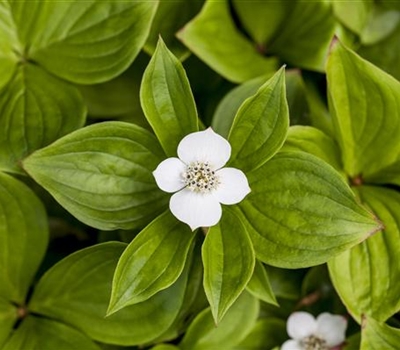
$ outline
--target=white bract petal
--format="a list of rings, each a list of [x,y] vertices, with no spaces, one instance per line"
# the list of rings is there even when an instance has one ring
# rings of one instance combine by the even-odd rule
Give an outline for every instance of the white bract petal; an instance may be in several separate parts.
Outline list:
[[[153,175],[159,188],[166,192],[172,193],[180,190],[186,186],[181,175],[185,172],[186,166],[180,159],[176,158],[168,158],[160,163],[156,169],[153,173]]]
[[[300,343],[296,340],[290,339],[292,340],[288,340],[283,343],[281,347],[281,350],[303,350],[303,348]]]
[[[299,311],[301,312],[295,312],[290,315],[287,322],[287,332],[290,337],[296,340],[302,340],[302,339],[312,335],[316,333],[317,327],[317,323],[313,315],[309,314],[310,313]]]
[[[201,227],[209,227],[218,223],[221,217],[222,213],[221,205],[214,196],[201,193],[197,193],[188,189],[183,189],[172,196],[170,200],[170,209],[173,215],[181,221],[189,225],[192,230]]]
[[[188,165],[194,162],[207,162],[216,170],[217,170],[225,165],[229,159],[231,154],[231,147],[228,141],[216,133],[210,128],[206,130],[189,134],[182,139],[178,146],[178,157]]]
[[[244,199],[246,195],[250,193],[250,188],[247,179],[245,175],[241,170],[233,168],[224,168],[217,171],[216,174],[219,180],[219,184],[213,194],[217,198],[220,203],[229,205],[238,203]]]
[[[347,326],[347,320],[343,316],[337,315],[333,315],[329,313],[321,313],[317,318],[317,333],[316,335],[325,340],[329,347],[333,347],[342,344],[345,340],[345,334]]]
[[[183,138],[179,144],[177,150],[179,158],[169,158],[160,163],[153,173],[158,187],[166,192],[177,192],[170,198],[170,210],[176,218],[190,226],[192,230],[201,227],[209,227],[218,223],[222,214],[221,204],[235,204],[241,201],[251,191],[245,174],[240,170],[233,168],[227,168],[221,169],[229,159],[231,152],[230,143],[210,129],[204,131],[192,133]]]

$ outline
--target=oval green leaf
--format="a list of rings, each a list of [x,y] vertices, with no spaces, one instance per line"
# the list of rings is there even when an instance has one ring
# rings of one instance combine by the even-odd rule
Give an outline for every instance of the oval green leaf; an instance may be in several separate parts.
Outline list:
[[[289,124],[289,113],[286,99],[285,76],[284,68],[281,68],[277,73],[262,86],[260,88],[255,95],[247,99],[240,107],[236,115],[228,137],[232,147],[232,154],[230,162],[233,166],[240,167],[243,171],[247,172],[259,167],[271,158],[280,148],[285,140]]]
[[[362,201],[366,203],[382,222],[384,226],[383,230],[361,244],[333,259],[328,264],[332,281],[336,290],[349,311],[357,321],[361,323],[361,314],[367,314],[379,321],[384,321],[400,310],[400,286],[398,282],[400,278],[400,264],[398,259],[400,255],[400,194],[393,190],[377,187],[361,186],[358,190]]]
[[[105,122],[86,127],[72,133],[60,139],[48,147],[35,152],[23,162],[24,169],[41,185],[64,207],[81,221],[89,225],[100,229],[109,230],[120,228],[125,229],[130,229],[144,226],[165,209],[167,198],[163,192],[159,190],[154,180],[152,172],[165,156],[155,137],[146,130],[131,124],[120,122]]]
[[[230,349],[246,337],[253,327],[258,316],[259,308],[259,303],[257,299],[245,292],[239,297],[226,314],[223,320],[216,326],[210,309],[206,309],[199,313],[187,329],[182,341],[178,347],[183,350],[202,350],[219,349],[224,350]]]
[[[102,349],[89,338],[86,335],[75,329],[62,323],[47,319],[33,316],[28,316],[17,329],[2,349],[5,350],[26,350],[30,349],[51,350],[57,349],[58,350],[99,350]]]
[[[252,191],[239,206],[243,214],[242,220],[250,234],[258,258],[265,263],[280,267],[297,268],[315,265],[325,262],[334,256],[359,243],[381,228],[380,224],[376,221],[374,216],[358,204],[354,195],[341,176],[331,167],[316,157],[303,152],[283,152],[278,154],[263,166],[247,175]]]
[[[363,59],[338,42],[334,46],[329,57],[327,69],[330,104],[330,110],[333,115],[337,138],[342,151],[344,170],[352,177],[361,176],[367,181],[370,176],[378,172],[398,159],[400,152],[400,144],[398,140],[400,133],[400,82]]]
[[[334,167],[337,171],[341,172],[343,168],[341,164],[341,156],[339,148],[336,141],[318,129],[310,126],[299,126],[291,126],[289,129],[287,138],[282,148],[282,151],[301,151],[309,153],[321,159]]]
[[[258,320],[254,327],[245,339],[231,350],[240,350],[261,349],[270,350],[277,346],[281,345],[289,338],[286,334],[286,323],[282,320],[277,318],[270,317]]]
[[[183,60],[190,55],[190,51],[179,41],[177,39],[175,35],[177,31],[183,27],[191,18],[199,12],[203,4],[203,0],[198,1],[188,0],[181,1],[161,1],[159,5],[151,27],[150,33],[143,49],[151,55],[153,55],[156,48],[159,37],[161,35],[166,44],[173,53],[178,59]]]
[[[77,89],[70,84],[52,76],[39,67],[31,64],[19,65],[17,72],[0,94],[0,169],[11,172],[24,173],[17,163],[34,151],[44,147],[59,138],[83,126],[85,121],[86,112],[82,97]]]
[[[277,67],[277,60],[273,58],[268,58],[264,57],[258,52],[256,47],[236,28],[229,12],[229,4],[227,0],[219,1],[208,0],[203,7],[202,11],[179,32],[177,34],[178,38],[195,54],[218,73],[232,82],[239,83],[263,75],[273,72]]]
[[[291,9],[284,1],[262,1],[252,2],[250,7],[248,2],[237,0],[233,0],[233,6],[244,28],[252,38],[259,46],[259,47],[264,49],[269,41],[273,40],[281,26]]]
[[[152,127],[167,155],[176,157],[178,144],[187,134],[198,131],[198,121],[196,107],[189,83],[185,72],[182,65],[179,61],[167,48],[160,37],[156,50],[149,64],[144,73],[140,93],[141,104],[146,117],[149,123]]]
[[[175,282],[182,272],[195,235],[188,227],[176,219],[169,210],[158,217],[134,238],[120,258],[114,275],[112,291],[108,314],[111,314],[126,306],[138,303],[146,300],[158,292],[170,286]]]
[[[211,227],[206,236],[202,249],[202,256],[204,268],[204,278],[203,283],[207,298],[210,304],[212,313],[216,323],[218,324],[229,309],[242,292],[252,276],[255,262],[254,250],[245,228],[233,210],[224,207],[224,212],[221,220],[218,225]]]
[[[31,311],[72,325],[81,330],[95,340],[102,342],[120,345],[134,345],[146,343],[155,339],[167,330],[174,321],[182,305],[184,297],[188,275],[188,269],[185,270],[175,284],[144,302],[130,306],[111,316],[105,317],[111,291],[112,277],[121,254],[126,247],[123,243],[114,242],[96,245],[74,253],[55,265],[42,277],[34,291],[29,307]]]
[[[19,46],[19,42],[16,36],[16,32],[10,10],[10,7],[8,3],[3,0],[0,4],[0,89],[7,84],[12,77],[14,72],[17,66],[18,57],[14,52],[14,48]]]
[[[368,317],[363,319],[363,327],[361,335],[361,343],[360,350],[397,350],[399,346],[400,342],[400,329],[398,328],[391,327],[384,323],[377,321],[370,317]]]
[[[285,18],[276,35],[267,47],[268,53],[278,56],[281,60],[294,66],[317,71],[324,71],[325,62],[331,40],[336,28],[336,21],[332,14],[331,3],[327,1],[296,0],[291,6],[289,13]]]
[[[76,83],[89,84],[104,82],[122,73],[132,62],[139,52],[146,40],[159,1],[117,1],[107,2],[99,0],[89,0],[82,2],[32,1],[13,1],[11,5],[13,18],[16,24],[19,37],[25,46],[22,54],[26,55],[28,60],[33,60],[57,76]]]
[[[0,172],[0,272],[0,297],[18,304],[23,304],[33,278],[44,256],[48,242],[48,227],[47,216],[43,205],[33,192],[25,185],[17,180],[7,175]]]
[[[259,299],[265,302],[278,306],[276,298],[272,289],[270,281],[267,272],[264,267],[262,263],[256,260],[256,262],[252,276],[246,287],[247,291]]]
[[[18,318],[17,310],[15,306],[1,297],[0,298],[0,348],[3,349],[3,345],[6,339],[9,337]]]

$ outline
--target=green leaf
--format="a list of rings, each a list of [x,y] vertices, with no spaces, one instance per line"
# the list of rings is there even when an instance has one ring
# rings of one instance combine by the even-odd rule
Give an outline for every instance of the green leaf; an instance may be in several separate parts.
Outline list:
[[[15,48],[18,48],[19,44],[16,33],[9,6],[7,2],[4,1],[0,3],[0,90],[11,79],[17,66],[18,58],[15,52]]]
[[[309,111],[308,117],[311,125],[319,129],[324,132],[331,137],[334,134],[333,129],[333,125],[332,118],[328,110],[325,93],[321,93],[319,81],[314,78],[314,75],[310,75],[308,76],[302,76],[304,84],[305,92],[305,98],[306,98]],[[325,76],[320,76],[320,79],[326,80]]]
[[[379,3],[383,6],[389,9],[393,9],[399,11],[400,11],[400,3],[396,2],[392,0],[380,0]]]
[[[293,126],[289,128],[287,139],[282,147],[282,151],[301,151],[309,153],[321,159],[331,165],[338,171],[340,172],[343,168],[341,164],[340,151],[336,142],[330,137],[318,129],[310,126]]]
[[[374,6],[368,22],[366,26],[364,27],[360,37],[362,44],[367,45],[371,45],[377,43],[385,38],[393,32],[398,25],[400,21],[400,12],[393,10],[389,11],[379,6]]]
[[[392,184],[400,186],[400,156],[399,154],[399,159],[395,161],[395,162],[384,168],[377,173],[373,175],[368,178],[368,183],[379,184]]]
[[[382,40],[378,42],[373,45],[363,45],[357,50],[360,55],[370,62],[374,64],[393,76],[398,80],[400,80],[400,66],[398,63],[400,59],[400,24],[398,24],[396,28],[390,34]]]
[[[176,346],[171,344],[159,344],[151,348],[151,350],[180,350],[179,347]]]
[[[400,343],[400,329],[388,326],[384,323],[379,322],[370,317],[368,317],[363,320],[363,325],[360,350],[397,350]]]
[[[249,98],[242,104],[237,113],[228,137],[232,147],[232,155],[229,162],[247,172],[259,167],[271,158],[280,148],[285,140],[289,124],[289,115],[286,97],[284,68],[282,68],[259,89],[255,95]]]
[[[76,83],[87,84],[99,83],[110,79],[120,74],[130,65],[145,43],[158,2],[129,1],[107,2],[99,0],[90,0],[82,2],[30,1],[15,1],[11,2],[12,15],[18,29],[18,35],[24,46],[24,54],[28,60],[35,61],[57,76]]]
[[[24,173],[17,163],[24,157],[36,150],[46,146],[57,139],[83,126],[85,121],[86,112],[81,95],[75,87],[49,74],[38,66],[30,64],[19,65],[17,71],[13,78],[0,94],[0,169],[11,172]]]
[[[239,83],[263,75],[273,72],[277,67],[277,62],[275,58],[267,58],[262,56],[257,50],[256,46],[246,39],[235,26],[229,12],[229,5],[227,0],[219,1],[208,0],[203,7],[202,11],[179,32],[177,34],[178,38],[195,54],[208,65],[225,78],[233,82]]]
[[[281,346],[288,338],[286,331],[286,324],[283,320],[271,317],[267,319],[262,319],[258,320],[254,327],[245,339],[231,350],[242,350],[259,349],[270,350],[277,346]]]
[[[267,273],[262,263],[257,260],[254,269],[252,277],[248,283],[246,288],[248,292],[249,292],[259,299],[267,303],[272,304],[278,306],[276,298],[272,289],[270,281]]]
[[[0,297],[18,304],[23,304],[33,278],[45,253],[48,241],[48,225],[46,213],[42,203],[36,196],[27,186],[15,179],[5,174],[0,172],[0,272]]]
[[[122,255],[119,261],[114,275],[112,291],[108,314],[111,314],[127,306],[146,300],[158,292],[168,287],[174,283],[182,272],[195,235],[188,227],[176,219],[168,210],[147,226],[128,246]]]
[[[96,228],[110,230],[119,228],[130,229],[144,226],[165,209],[167,197],[163,192],[158,189],[153,177],[152,172],[165,156],[155,137],[146,130],[131,124],[120,122],[106,122],[85,127],[60,139],[51,145],[34,153],[23,162],[24,169],[41,185],[64,207],[81,221]]]
[[[374,216],[358,204],[353,193],[343,179],[333,168],[314,156],[303,152],[284,152],[278,154],[263,166],[247,175],[252,191],[239,205],[243,215],[242,219],[250,235],[258,258],[265,263],[280,267],[295,268],[310,266],[322,263],[343,251],[359,243],[375,232],[380,229],[380,224],[376,222]]]
[[[182,43],[178,41],[175,35],[177,31],[183,27],[191,18],[199,12],[203,4],[203,0],[197,1],[187,0],[179,1],[161,0],[151,27],[150,33],[143,49],[153,56],[159,37],[161,35],[166,44],[176,57],[183,60],[189,56],[190,52]]]
[[[360,350],[361,334],[362,333],[358,332],[346,338],[346,341],[343,348],[345,350]]]
[[[140,105],[139,95],[140,85],[144,71],[150,59],[145,53],[141,53],[130,67],[120,75],[113,79],[100,84],[88,85],[80,85],[79,88],[83,96],[88,109],[88,113],[90,117],[109,119],[119,118],[119,120],[127,118],[137,125],[142,126],[145,119],[143,112]]]
[[[74,253],[55,265],[42,277],[34,291],[29,307],[31,311],[69,324],[81,330],[93,339],[102,342],[123,345],[131,345],[147,343],[156,338],[168,329],[175,319],[183,301],[188,275],[188,269],[185,270],[175,284],[144,302],[130,306],[111,316],[105,317],[111,290],[112,277],[119,259],[126,245],[121,243],[114,242],[96,245]]]
[[[3,345],[5,341],[10,335],[17,320],[18,316],[16,307],[1,297],[0,298],[0,348],[3,349]]]
[[[400,252],[400,194],[393,190],[378,187],[362,186],[357,188],[362,201],[366,203],[382,222],[385,228],[361,244],[333,259],[329,263],[331,278],[336,290],[349,311],[357,321],[361,323],[361,315],[366,314],[371,316],[375,319],[382,322],[400,310],[400,286],[398,282],[400,274],[400,266],[398,259]]]
[[[236,115],[238,110],[245,100],[256,94],[258,90],[265,82],[268,78],[266,76],[262,76],[250,80],[232,89],[222,98],[215,111],[213,116],[211,125],[214,131],[225,138],[228,138],[229,132],[232,126],[233,121]]]
[[[235,301],[243,291],[252,276],[255,263],[254,251],[252,245],[245,228],[233,210],[224,208],[224,212],[221,220],[218,225],[211,227],[206,236],[202,250],[202,256],[204,268],[204,277],[203,284],[211,309],[216,324],[218,324]]]
[[[347,2],[337,1],[333,1],[333,10],[336,17],[348,28],[354,32],[360,35],[367,23],[371,12],[373,7],[373,1],[369,0],[360,0],[362,1],[353,2],[349,1]]]
[[[252,38],[261,47],[265,47],[269,41],[273,39],[288,14],[290,7],[283,1],[252,2],[250,7],[247,2],[239,0],[233,0],[233,5],[238,17],[239,17],[241,23]]]
[[[190,318],[209,305],[206,299],[202,285],[203,275],[203,268],[201,260],[201,253],[202,239],[197,239],[193,252],[188,256],[187,260],[190,264],[190,268],[188,271],[188,279],[186,287],[185,294],[177,315],[174,321],[168,329],[156,339],[153,341],[156,343],[163,341],[168,341],[177,338],[182,334],[182,330],[187,328],[187,324],[188,318]]]
[[[330,103],[330,109],[333,115],[338,141],[342,151],[344,170],[352,177],[361,177],[367,180],[371,176],[396,161],[400,153],[400,144],[397,139],[400,132],[400,83],[396,80],[337,42],[334,46],[330,55],[327,68]]]
[[[320,1],[298,0],[292,6],[290,13],[285,17],[282,25],[274,38],[267,47],[268,53],[279,56],[281,60],[297,67],[324,72],[325,61],[329,46],[336,27],[336,22],[332,14],[331,5],[329,1]]]
[[[140,98],[143,109],[147,119],[153,129],[166,153],[169,156],[176,156],[177,148],[178,144],[184,136],[193,132],[198,131],[198,121],[196,107],[187,77],[182,65],[179,61],[167,48],[160,38],[155,52],[144,74],[140,92]]]
[[[301,296],[300,290],[304,275],[297,270],[277,268],[272,266],[264,265],[274,294],[277,298],[290,300],[294,300],[298,301]]]
[[[28,316],[13,334],[12,336],[2,349],[5,350],[29,350],[33,349],[48,350],[83,350],[100,350],[99,346],[95,344],[92,340],[82,333],[71,327],[53,320],[32,316]]]
[[[226,314],[223,320],[216,326],[214,322],[211,310],[207,308],[197,315],[193,322],[191,323],[186,332],[181,343],[179,344],[179,348],[183,350],[208,350],[213,349],[226,350],[230,349],[246,337],[255,324],[259,310],[259,304],[256,298],[247,293],[243,293],[232,306]]]

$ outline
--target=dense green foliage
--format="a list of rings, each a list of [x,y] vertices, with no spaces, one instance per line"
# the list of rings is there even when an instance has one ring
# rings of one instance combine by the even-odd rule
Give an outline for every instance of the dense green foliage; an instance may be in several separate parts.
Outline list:
[[[325,312],[344,315],[350,320],[343,349],[397,350],[400,343],[400,37],[400,7],[397,2],[381,0],[339,1],[286,0],[249,2],[243,0],[113,1],[0,0],[0,350],[87,350],[152,349],[157,350],[276,349],[288,338],[285,322],[293,311],[304,310],[316,315]],[[222,206],[222,217],[216,225],[193,230],[169,211],[170,195],[158,187],[152,172],[167,158],[175,157],[182,138],[210,127],[229,141],[232,154],[226,166],[242,170],[252,191],[242,200]]]

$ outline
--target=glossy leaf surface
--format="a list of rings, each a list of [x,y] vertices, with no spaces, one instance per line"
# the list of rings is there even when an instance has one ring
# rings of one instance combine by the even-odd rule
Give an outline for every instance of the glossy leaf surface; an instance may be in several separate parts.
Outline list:
[[[33,316],[28,316],[10,338],[2,349],[5,350],[25,350],[29,349],[52,350],[56,349],[59,350],[100,350],[100,347],[84,334],[73,328],[62,323],[47,319]]]
[[[252,276],[255,262],[254,251],[252,245],[245,228],[234,211],[224,208],[224,212],[221,220],[218,225],[211,227],[206,236],[202,249],[202,254],[204,269],[204,277],[203,284],[216,324],[218,324],[231,306],[243,291]]]
[[[361,242],[379,229],[380,225],[371,214],[359,205],[349,187],[334,169],[316,157],[302,152],[283,152],[278,154],[263,166],[247,175],[252,191],[245,200],[239,204],[246,227],[250,234],[258,258],[265,263],[280,267],[297,268],[319,264],[326,261],[343,251]]]
[[[286,325],[284,321],[276,318],[269,317],[264,319],[259,319],[251,331],[245,339],[232,349],[236,350],[259,349],[266,349],[270,350],[277,346],[282,345],[287,338],[286,331]]]
[[[162,291],[145,302],[130,306],[111,316],[105,317],[111,291],[112,277],[116,267],[118,260],[126,245],[122,243],[113,242],[93,246],[77,252],[69,256],[57,264],[45,274],[36,287],[30,303],[30,310],[45,316],[70,324],[86,333],[93,339],[103,342],[122,345],[140,344],[151,341],[163,333],[172,323],[175,319],[183,301],[187,279],[187,271],[183,273],[176,283],[168,289]]]
[[[257,52],[256,47],[241,34],[235,26],[229,12],[228,0],[218,1],[208,0],[203,7],[202,11],[177,34],[178,38],[194,53],[216,71],[227,79],[236,83],[243,82],[250,79],[273,72],[277,67],[277,61],[273,58],[267,58],[263,57]]]
[[[186,74],[180,62],[167,48],[161,39],[159,39],[157,48],[144,74],[140,92],[141,104],[147,119],[153,129],[166,153],[169,156],[176,156],[178,143],[188,134],[198,130],[197,112],[194,100]]]
[[[179,221],[168,211],[158,217],[136,236],[124,252],[119,261],[114,275],[112,295],[108,312],[112,313],[126,306],[146,300],[153,295],[173,284],[182,272],[195,235],[188,227]]]
[[[246,100],[239,109],[234,120],[229,136],[229,140],[232,147],[232,152],[231,161],[233,165],[238,167],[247,172],[252,170],[262,165],[277,152],[285,140],[289,123],[289,113],[286,98],[284,69],[282,68],[258,90],[256,94]]]
[[[23,304],[33,278],[46,251],[48,240],[48,225],[46,213],[42,203],[28,187],[19,181],[3,173],[0,173],[0,276],[0,298],[20,304]]]
[[[400,275],[400,264],[398,258],[400,254],[400,195],[394,190],[376,187],[361,186],[358,190],[362,201],[366,203],[382,222],[384,226],[383,231],[377,233],[361,244],[343,253],[329,262],[329,268],[332,281],[342,300],[355,319],[361,322],[361,315],[366,314],[379,321],[384,321],[395,313],[400,310],[400,301],[398,297],[400,290],[398,282]]]
[[[277,34],[267,47],[267,53],[278,56],[282,62],[291,64],[296,67],[319,71],[324,71],[326,57],[331,40],[335,30],[336,23],[332,15],[331,3],[324,1],[318,1],[298,0],[293,3],[285,5],[291,7],[289,13],[285,18]]]
[[[18,316],[16,307],[1,297],[0,298],[0,346],[2,349],[2,345],[12,332],[13,328]]]
[[[246,290],[259,299],[265,302],[278,306],[278,304],[273,291],[271,285],[267,272],[264,267],[262,263],[257,260],[254,269],[253,274],[247,286]]]
[[[383,349],[388,350],[397,350],[400,343],[400,329],[398,328],[391,327],[384,323],[378,322],[369,316],[368,318],[364,319],[361,339],[361,343],[360,350],[379,350]]]
[[[287,138],[283,147],[282,146],[282,151],[301,151],[309,153],[323,160],[332,166],[338,171],[342,170],[340,150],[335,140],[316,128],[308,126],[291,126],[289,129]]]
[[[14,48],[18,46],[19,43],[16,37],[14,24],[12,18],[10,14],[10,10],[9,6],[7,2],[1,2],[0,5],[0,90],[11,78],[16,68],[18,59],[14,52]]]
[[[175,35],[187,22],[199,12],[203,4],[203,0],[197,1],[188,0],[178,1],[169,1],[161,0],[159,4],[144,49],[151,55],[153,54],[156,48],[159,37],[160,35],[162,37],[166,44],[178,59],[182,60],[186,58],[190,55],[190,51],[180,42],[177,39]]]
[[[400,152],[400,144],[398,140],[400,136],[400,83],[396,80],[340,44],[336,43],[333,48],[329,58],[327,69],[330,101],[330,110],[333,114],[337,138],[342,151],[344,170],[352,177],[360,175],[366,180],[397,160]]]
[[[127,68],[139,52],[146,40],[158,1],[145,2],[141,1],[117,2],[107,2],[95,0],[81,2],[29,1],[10,1],[12,15],[18,31],[18,35],[28,52],[28,58],[38,63],[49,71],[60,77],[76,83],[89,84],[98,83],[113,78]]]
[[[206,309],[199,313],[189,327],[182,341],[178,347],[183,350],[207,350],[215,348],[223,350],[231,349],[233,345],[237,344],[248,334],[255,323],[259,310],[259,305],[257,300],[248,293],[243,293],[237,300],[229,310],[222,321],[216,326],[210,309]]]
[[[19,65],[19,67],[13,78],[0,94],[0,169],[13,172],[23,172],[17,163],[34,151],[48,145],[57,139],[83,126],[85,121],[86,112],[81,95],[75,87],[49,74],[39,67],[31,64]]]
[[[94,227],[107,230],[120,228],[127,229],[143,226],[165,209],[166,201],[164,193],[157,188],[152,172],[165,156],[154,136],[144,129],[131,124],[120,122],[107,122],[83,128],[60,139],[51,145],[34,153],[24,161],[23,165],[25,170],[41,185],[63,206],[80,220]]]

